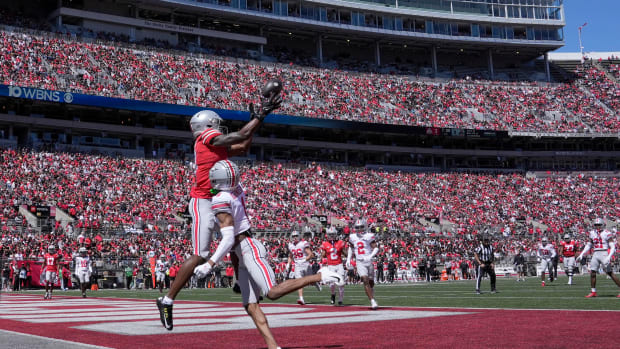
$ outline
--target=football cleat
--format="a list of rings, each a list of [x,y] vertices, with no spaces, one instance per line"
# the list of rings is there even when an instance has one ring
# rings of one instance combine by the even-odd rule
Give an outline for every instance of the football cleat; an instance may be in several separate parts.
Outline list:
[[[305,305],[305,303],[303,299],[298,299],[297,302],[299,305]]]
[[[333,272],[324,267],[325,268],[322,268],[318,271],[321,275],[321,282],[322,282],[326,284],[334,282],[336,286],[343,286],[345,282],[344,278],[342,276],[335,272]]]
[[[320,293],[322,290],[322,285],[321,287],[320,283],[316,282],[318,283],[315,283],[315,286]]]
[[[494,294],[498,293],[498,291],[494,289],[490,291],[492,292],[490,293]]]
[[[331,296],[331,302],[330,302],[332,305],[335,304],[335,296],[333,293]]]
[[[476,290],[476,294],[480,295],[481,293],[481,291],[480,290]]]
[[[166,329],[170,331],[173,329],[173,325],[172,310],[173,306],[172,304],[168,305],[163,303],[163,297],[159,297],[156,301],[157,306],[159,310],[160,315],[160,319],[163,325]]]
[[[374,300],[376,299],[371,299],[371,309],[376,310],[378,307],[378,305],[376,301]]]
[[[342,307],[343,306],[343,302],[341,301],[339,301],[337,305],[338,307]],[[620,298],[620,295],[619,296]]]
[[[591,293],[585,296],[585,298],[592,298],[597,297],[597,293],[595,292],[591,292]]]
[[[545,282],[543,281],[541,285],[543,287],[545,287]]]

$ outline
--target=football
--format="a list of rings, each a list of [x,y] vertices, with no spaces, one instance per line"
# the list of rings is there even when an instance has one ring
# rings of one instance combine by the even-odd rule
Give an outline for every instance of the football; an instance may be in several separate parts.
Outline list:
[[[277,79],[273,79],[269,81],[268,81],[262,89],[261,91],[261,95],[266,98],[268,98],[274,94],[278,94],[282,91],[283,85],[281,81]]]

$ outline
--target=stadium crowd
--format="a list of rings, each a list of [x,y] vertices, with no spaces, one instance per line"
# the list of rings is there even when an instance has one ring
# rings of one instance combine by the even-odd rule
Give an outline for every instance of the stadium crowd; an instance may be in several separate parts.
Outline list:
[[[413,173],[339,167],[326,169],[316,164],[248,163],[243,165],[246,190],[249,197],[247,207],[257,229],[267,231],[285,231],[296,225],[304,224],[302,217],[323,215],[348,221],[365,215],[370,223],[384,226],[391,231],[414,232],[424,228],[418,223],[420,218],[440,218],[451,223],[453,234],[472,233],[480,227],[500,227],[515,225],[517,221],[537,221],[557,233],[582,230],[587,219],[596,216],[616,221],[620,215],[620,180],[614,177],[572,176],[567,175],[530,177],[521,174]],[[42,205],[55,206],[73,218],[70,229],[76,233],[84,228],[106,228],[126,232],[134,228],[147,232],[178,231],[188,200],[188,193],[193,181],[191,165],[175,161],[117,158],[98,155],[55,153],[5,149],[0,151],[0,182],[2,186],[0,208],[2,231],[15,229],[15,221],[24,224],[24,218],[18,215],[19,205]]]
[[[116,45],[110,42],[91,43],[43,32],[32,33],[0,31],[0,83],[5,84],[166,103],[196,105],[225,109],[244,110],[257,94],[257,84],[275,76],[285,81],[285,104],[280,113],[298,116],[401,125],[548,132],[616,132],[620,131],[618,96],[618,83],[607,78],[596,67],[581,68],[577,83],[551,85],[528,82],[515,83],[486,81],[458,80],[423,82],[410,75],[391,75],[264,63],[246,60],[231,60],[225,57],[200,55],[191,55],[187,52],[143,50]],[[591,93],[586,92],[580,86],[587,86]]]

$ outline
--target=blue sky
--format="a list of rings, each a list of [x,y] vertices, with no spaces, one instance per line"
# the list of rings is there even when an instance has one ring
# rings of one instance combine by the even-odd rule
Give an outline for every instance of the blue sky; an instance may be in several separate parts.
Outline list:
[[[582,30],[582,40],[585,52],[597,52],[620,51],[620,0],[564,0],[566,23],[564,30],[565,42],[565,46],[557,51],[560,52],[578,52],[579,48],[578,27],[587,22],[588,23]]]

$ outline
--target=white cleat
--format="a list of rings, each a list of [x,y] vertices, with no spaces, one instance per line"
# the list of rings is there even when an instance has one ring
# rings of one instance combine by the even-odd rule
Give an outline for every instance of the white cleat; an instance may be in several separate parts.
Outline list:
[[[322,268],[318,271],[321,275],[321,282],[325,284],[334,283],[338,286],[342,286],[345,284],[345,280],[342,276],[335,272],[329,270],[325,267],[323,268]]]
[[[320,283],[316,282],[318,283],[315,283],[315,286],[320,293],[322,290],[322,285],[321,287]]]
[[[371,309],[376,310],[378,307],[378,305],[376,301],[374,300],[376,299],[371,299]]]

